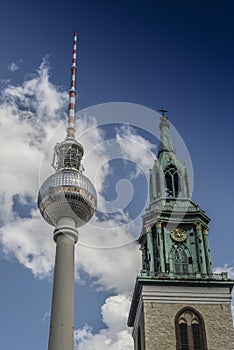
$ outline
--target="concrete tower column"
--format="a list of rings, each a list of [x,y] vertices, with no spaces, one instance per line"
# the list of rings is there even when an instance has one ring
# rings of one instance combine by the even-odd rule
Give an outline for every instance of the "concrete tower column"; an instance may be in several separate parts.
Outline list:
[[[54,232],[54,239],[56,243],[56,251],[54,275],[53,292],[51,316],[48,350],[74,350],[74,257],[75,259],[74,252],[75,243],[77,242],[78,234],[72,219],[66,218],[62,218],[60,221],[60,226]]]

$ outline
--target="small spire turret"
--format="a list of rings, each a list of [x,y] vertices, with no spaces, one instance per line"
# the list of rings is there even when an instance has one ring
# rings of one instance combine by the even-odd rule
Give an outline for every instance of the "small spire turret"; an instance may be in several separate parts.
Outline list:
[[[170,124],[167,115],[166,116],[167,111],[163,107],[159,111],[162,113],[159,126],[160,130],[160,143],[158,153],[158,160],[154,164],[150,172],[150,184],[149,188],[150,196],[150,204],[158,200],[159,200],[158,205],[165,205],[164,201],[161,201],[163,198],[166,199],[168,204],[170,200],[174,201],[178,198],[191,198],[190,186],[188,173],[186,167],[182,163],[177,157],[171,137],[170,132]]]

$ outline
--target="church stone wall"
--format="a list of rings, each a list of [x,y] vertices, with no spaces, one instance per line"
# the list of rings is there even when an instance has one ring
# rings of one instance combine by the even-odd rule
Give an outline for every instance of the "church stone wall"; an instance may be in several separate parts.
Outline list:
[[[165,303],[145,302],[143,307],[145,334],[145,350],[176,350],[176,341],[174,320],[177,312],[186,306],[192,307],[200,313],[204,320],[205,325],[208,350],[234,350],[234,336],[232,319],[230,305],[228,304],[187,304]]]

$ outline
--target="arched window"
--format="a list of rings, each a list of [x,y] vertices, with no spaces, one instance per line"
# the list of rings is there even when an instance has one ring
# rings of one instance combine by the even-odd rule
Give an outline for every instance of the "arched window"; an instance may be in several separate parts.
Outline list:
[[[188,274],[188,257],[184,249],[184,247],[180,246],[175,250],[174,264],[175,262],[175,273],[178,274]]]
[[[165,178],[166,196],[169,197],[176,197],[180,195],[181,189],[179,176],[176,168],[174,168],[176,167],[172,165],[168,167],[167,168],[165,171]]]
[[[206,339],[204,322],[201,316],[197,311],[190,307],[186,307],[179,311],[175,318],[176,342],[176,350],[207,350],[207,346]]]
[[[170,270],[176,274],[185,274],[185,275],[189,274],[189,252],[183,244],[177,245],[177,244],[173,246],[170,255],[172,268]]]

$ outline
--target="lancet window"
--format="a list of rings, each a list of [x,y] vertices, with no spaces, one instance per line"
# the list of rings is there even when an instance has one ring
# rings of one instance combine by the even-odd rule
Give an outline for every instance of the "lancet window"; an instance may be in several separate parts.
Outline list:
[[[181,192],[180,185],[180,181],[178,173],[176,167],[172,165],[172,166],[167,167],[165,171],[165,178],[166,196],[169,197],[176,197],[180,195],[180,190]]]
[[[171,267],[171,272],[173,272],[176,274],[181,274],[188,275],[189,273],[189,264],[191,263],[191,259],[189,251],[184,244],[175,244],[172,248],[170,253]]]
[[[190,307],[188,308],[184,308],[177,314],[175,318],[176,340],[177,344],[176,345],[176,350],[207,350],[207,346],[205,333],[205,329],[204,322],[201,316],[197,311]]]

